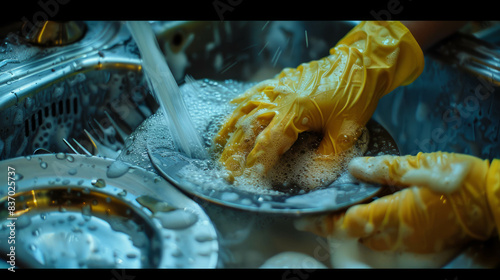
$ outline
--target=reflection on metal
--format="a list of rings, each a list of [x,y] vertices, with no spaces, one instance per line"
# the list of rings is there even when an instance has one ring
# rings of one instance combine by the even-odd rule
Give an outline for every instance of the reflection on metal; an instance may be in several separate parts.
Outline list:
[[[0,168],[12,167],[16,172],[16,193],[8,197],[7,188],[0,189],[0,252],[8,252],[10,246],[5,238],[10,232],[6,226],[12,217],[16,217],[16,265],[25,268],[214,268],[218,262],[219,245],[216,231],[211,221],[201,207],[156,174],[122,162],[96,157],[59,153],[15,158],[0,162]],[[8,210],[7,204],[15,198],[15,210]],[[7,182],[7,171],[0,174],[0,180]]]
[[[42,46],[61,46],[70,44],[78,41],[84,36],[86,29],[85,23],[77,21],[46,21],[41,24],[33,26],[26,36],[26,38],[30,43]]]
[[[0,119],[4,120],[0,123],[0,159],[4,159],[46,151],[69,151],[61,138],[89,141],[83,133],[84,129],[93,131],[87,120],[94,119],[107,129],[109,122],[108,114],[128,133],[132,130],[155,109],[156,104],[148,98],[147,88],[144,84],[140,59],[128,32],[119,22],[92,22],[85,22],[86,30],[82,39],[76,43],[63,46],[50,47],[28,44],[25,39],[18,34],[11,33],[1,40],[0,57]]]
[[[491,43],[485,41],[468,34],[457,33],[446,40],[433,50],[439,59],[445,61],[450,64],[455,65],[464,70],[469,72],[475,76],[480,76],[489,81],[496,86],[500,86],[500,47]]]

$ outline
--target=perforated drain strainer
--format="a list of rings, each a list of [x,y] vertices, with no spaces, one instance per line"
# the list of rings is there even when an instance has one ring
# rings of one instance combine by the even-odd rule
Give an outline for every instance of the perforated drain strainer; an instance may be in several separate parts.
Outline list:
[[[4,172],[0,174],[0,182],[15,182],[15,191],[4,186],[0,191],[0,248],[3,258],[8,254],[11,246],[8,242],[11,232],[10,223],[15,222],[15,245],[17,265],[27,267],[65,268],[213,268],[217,265],[218,243],[214,227],[209,219],[199,206],[157,175],[121,162],[95,157],[59,154],[52,154],[3,160],[0,165],[3,171],[9,169],[11,173]]]

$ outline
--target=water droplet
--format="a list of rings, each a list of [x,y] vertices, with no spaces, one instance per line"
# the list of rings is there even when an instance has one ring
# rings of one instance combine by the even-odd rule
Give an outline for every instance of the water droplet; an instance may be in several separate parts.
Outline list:
[[[90,205],[84,205],[82,208],[82,215],[85,221],[86,221],[90,220],[91,216],[91,209]]]
[[[162,227],[170,229],[184,229],[190,227],[198,221],[198,217],[195,213],[187,211],[177,210],[175,211],[165,212],[161,212],[155,213],[154,217],[158,219],[161,223]]]
[[[195,237],[195,240],[199,242],[203,242],[210,241],[214,240],[214,236],[213,236],[207,232],[203,233],[202,231],[202,233],[198,233]]]
[[[40,164],[40,166],[41,168],[45,169],[49,166],[48,165],[47,163],[42,161]]]
[[[167,212],[172,211],[177,209],[166,202],[149,196],[141,196],[136,199],[137,202],[148,209],[152,212],[154,213],[159,212]]]
[[[107,172],[107,176],[110,178],[117,178],[124,175],[129,169],[130,167],[130,165],[122,161],[118,161],[120,160],[113,162],[108,168]]]
[[[35,244],[31,244],[27,247],[32,251],[36,251],[37,248]]]
[[[91,184],[95,187],[100,188],[104,188],[106,185],[106,183],[104,179],[98,179],[96,180],[92,180]]]
[[[135,253],[129,253],[125,256],[128,258],[132,259],[137,257],[137,254]]]
[[[82,229],[80,227],[76,226],[75,226],[70,230],[74,233],[83,233]]]
[[[32,231],[32,235],[36,237],[40,236],[40,232],[39,229],[36,229]]]
[[[120,192],[116,195],[123,197],[127,195],[127,191],[125,190],[124,190]]]
[[[229,192],[223,192],[221,198],[222,200],[227,201],[235,201],[239,199],[239,195],[235,193]]]
[[[171,255],[174,257],[181,257],[183,255],[181,250],[177,247],[173,248]]]
[[[67,154],[60,152],[55,155],[57,159],[61,160],[66,159],[66,155]]]
[[[77,173],[77,169],[75,168],[71,168],[73,169],[69,169],[68,172],[69,175],[75,175]]]
[[[23,175],[19,173],[16,173],[14,177],[15,181],[21,181],[19,180],[23,179]]]
[[[66,159],[67,157],[67,161],[72,162],[74,162],[74,157],[70,155],[67,155]]]

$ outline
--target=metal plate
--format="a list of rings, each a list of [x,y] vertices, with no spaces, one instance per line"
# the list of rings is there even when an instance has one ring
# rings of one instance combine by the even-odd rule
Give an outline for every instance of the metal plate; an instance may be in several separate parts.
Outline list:
[[[155,174],[122,162],[95,157],[59,153],[18,158],[2,161],[0,179],[2,187],[0,191],[0,250],[4,259],[10,251],[9,236],[13,230],[11,222],[15,224],[15,243],[16,265],[22,267],[73,268],[213,268],[217,265],[219,247],[216,232],[209,218],[199,206],[159,176]],[[14,182],[16,190],[7,188],[9,182]]]
[[[295,215],[336,211],[367,200],[373,197],[381,190],[381,186],[362,182],[345,173],[329,185],[303,194],[259,194],[237,188],[227,183],[223,178],[217,177],[206,163],[188,158],[182,154],[173,150],[167,146],[161,146],[155,141],[150,141],[147,146],[147,150],[153,165],[161,175],[173,184],[189,194],[213,203],[243,210],[268,213],[290,214]],[[397,145],[387,131],[373,119],[367,125],[370,137],[366,156],[385,154],[399,154]],[[194,174],[205,174],[205,176],[213,176],[211,183],[207,184],[207,178],[197,182]]]

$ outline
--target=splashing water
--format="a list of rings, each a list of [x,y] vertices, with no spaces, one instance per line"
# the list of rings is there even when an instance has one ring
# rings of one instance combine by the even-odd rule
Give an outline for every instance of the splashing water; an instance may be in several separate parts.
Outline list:
[[[194,126],[191,120],[181,95],[181,92],[169,68],[165,59],[158,46],[153,30],[148,22],[138,21],[133,21],[126,23],[136,43],[141,54],[144,72],[152,93],[159,105],[167,122],[171,136],[174,141],[175,147],[188,156],[188,157],[202,159],[206,158],[207,154],[202,144],[201,139]]]

